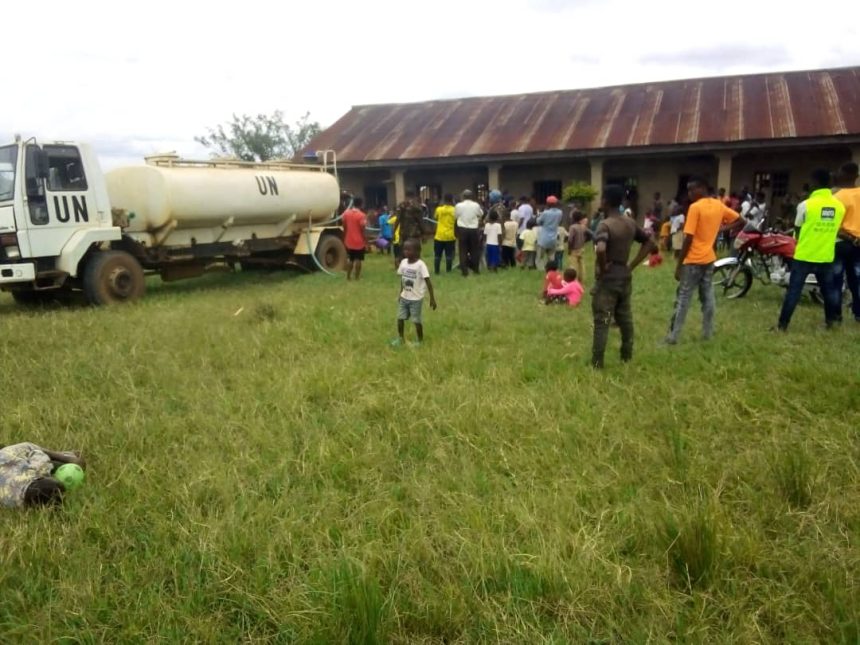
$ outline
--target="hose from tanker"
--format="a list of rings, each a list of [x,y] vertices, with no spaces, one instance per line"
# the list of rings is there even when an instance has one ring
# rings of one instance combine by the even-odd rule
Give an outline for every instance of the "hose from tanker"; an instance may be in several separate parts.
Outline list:
[[[317,268],[328,275],[336,277],[336,274],[326,269],[319,261],[315,252],[310,254]],[[307,238],[306,241],[309,251],[312,247],[311,228],[312,225],[310,213],[308,213],[309,225],[306,231]],[[342,214],[326,222],[316,224],[317,227],[329,226],[339,222],[342,218]],[[437,221],[428,216],[424,216],[423,219],[435,225],[439,223]],[[366,227],[366,230],[372,231],[378,233],[381,229],[377,227]],[[346,210],[352,209],[353,205],[352,196]]]
[[[319,261],[314,250],[310,254],[315,264],[319,270],[331,276],[336,277],[336,274],[326,269]],[[311,229],[312,225],[311,216],[310,212],[308,213],[309,223],[308,227],[306,231],[307,238],[306,241],[309,252],[312,247]],[[328,226],[339,222],[342,218],[342,214],[341,214],[328,221],[315,225],[318,227]],[[350,200],[346,210],[352,208],[353,204],[353,197],[350,195]]]

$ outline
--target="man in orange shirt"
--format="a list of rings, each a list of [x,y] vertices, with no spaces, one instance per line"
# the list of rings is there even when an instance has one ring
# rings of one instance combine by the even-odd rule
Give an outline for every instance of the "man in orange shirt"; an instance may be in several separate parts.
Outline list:
[[[691,202],[684,225],[684,238],[674,276],[679,283],[674,310],[665,344],[673,345],[677,343],[691,302],[694,290],[698,289],[703,315],[703,338],[707,340],[712,337],[714,330],[715,298],[712,283],[715,258],[714,245],[721,228],[731,225],[729,230],[743,226],[743,221],[737,213],[715,198],[708,196],[708,183],[701,178],[694,177],[687,184],[688,194]]]
[[[835,285],[839,295],[839,311],[841,316],[842,307],[841,299],[844,280],[852,296],[852,312],[856,321],[860,323],[860,277],[858,273],[860,269],[860,187],[856,186],[858,175],[858,164],[851,162],[843,165],[840,170],[840,185],[844,187],[833,195],[845,205],[845,214],[841,224],[835,249],[835,261],[833,267]]]
[[[344,212],[342,216],[342,224],[344,231],[344,240],[348,255],[347,280],[351,280],[353,273],[356,280],[360,278],[363,260],[365,255],[367,217],[361,209],[364,201],[360,198],[355,198],[352,207]]]

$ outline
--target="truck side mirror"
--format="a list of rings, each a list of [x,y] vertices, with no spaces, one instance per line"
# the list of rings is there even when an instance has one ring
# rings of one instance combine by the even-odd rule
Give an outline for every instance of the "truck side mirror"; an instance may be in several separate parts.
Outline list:
[[[35,153],[36,174],[39,179],[47,179],[49,176],[49,165],[48,156],[45,151],[39,148],[36,148]]]

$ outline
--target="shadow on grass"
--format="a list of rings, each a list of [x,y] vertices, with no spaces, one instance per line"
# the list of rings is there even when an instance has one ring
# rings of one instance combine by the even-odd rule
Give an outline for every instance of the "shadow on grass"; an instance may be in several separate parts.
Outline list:
[[[175,282],[164,282],[157,276],[147,276],[147,292],[143,299],[158,301],[178,295],[187,294],[218,292],[227,294],[255,286],[276,286],[286,284],[300,277],[307,276],[309,272],[296,268],[289,269],[252,271],[219,271]],[[16,302],[11,296],[0,301],[0,315],[31,315],[48,311],[60,311],[86,308],[90,306],[82,291],[58,292],[54,297],[48,295],[44,301],[24,304]]]
[[[160,299],[180,294],[204,293],[214,291],[229,293],[233,291],[246,289],[250,286],[269,285],[280,285],[290,282],[299,277],[309,275],[306,271],[295,269],[284,269],[268,271],[221,271],[209,273],[199,277],[173,282],[165,282],[156,276],[152,276],[147,279],[147,299]]]

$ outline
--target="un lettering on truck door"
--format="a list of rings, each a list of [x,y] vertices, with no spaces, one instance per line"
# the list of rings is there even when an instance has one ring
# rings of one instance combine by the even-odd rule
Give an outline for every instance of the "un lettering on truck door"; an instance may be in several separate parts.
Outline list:
[[[86,195],[54,195],[52,214],[56,221],[63,223],[75,222],[73,223],[89,222],[89,214],[87,204]]]

